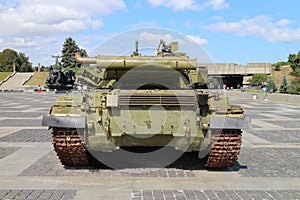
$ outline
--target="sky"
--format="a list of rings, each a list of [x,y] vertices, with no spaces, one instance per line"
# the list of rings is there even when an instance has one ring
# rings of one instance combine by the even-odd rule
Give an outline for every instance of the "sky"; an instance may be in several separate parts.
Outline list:
[[[299,0],[284,1],[280,0],[253,0],[249,1],[233,0],[102,0],[81,1],[77,0],[0,0],[0,51],[9,48],[26,54],[35,67],[39,63],[46,66],[56,62],[50,55],[61,55],[62,45],[67,37],[72,37],[80,47],[86,49],[89,55],[97,53],[105,54],[104,48],[100,51],[101,47],[110,44],[111,48],[120,49],[121,39],[127,44],[132,44],[127,50],[134,49],[134,43],[136,39],[141,40],[140,46],[147,44],[147,48],[158,46],[159,38],[164,39],[168,43],[178,39],[178,34],[182,38],[187,38],[200,48],[188,48],[198,59],[199,64],[207,61],[199,56],[203,50],[213,63],[234,63],[243,65],[253,62],[266,62],[275,63],[280,59],[287,61],[289,53],[297,53],[300,49],[300,17]],[[136,38],[130,37],[125,33],[136,33]],[[151,39],[153,46],[142,42]],[[153,33],[150,28],[155,28]],[[107,41],[119,41],[112,43]]]

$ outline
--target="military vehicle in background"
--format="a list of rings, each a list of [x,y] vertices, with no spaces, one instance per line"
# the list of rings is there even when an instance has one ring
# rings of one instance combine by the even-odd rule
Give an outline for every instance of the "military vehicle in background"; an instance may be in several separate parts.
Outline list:
[[[49,115],[44,115],[42,124],[52,129],[54,148],[62,164],[66,166],[84,166],[90,164],[91,152],[104,152],[133,147],[141,148],[148,147],[154,147],[158,148],[170,147],[182,152],[199,152],[199,155],[206,156],[207,160],[205,166],[212,168],[221,168],[233,166],[238,158],[241,145],[242,129],[250,127],[250,119],[244,116],[242,107],[229,105],[227,97],[217,92],[210,92],[207,88],[207,68],[197,67],[197,60],[189,58],[186,54],[177,52],[178,48],[178,42],[173,42],[169,45],[161,40],[154,56],[144,56],[140,54],[137,45],[135,52],[128,56],[114,56],[82,57],[76,53],[76,61],[83,64],[95,64],[94,68],[88,69],[84,72],[81,81],[91,88],[96,87],[92,90],[84,90],[67,94],[58,98],[50,110]]]
[[[57,59],[54,67],[50,67],[49,73],[47,78],[46,81],[46,87],[52,90],[61,90],[65,91],[66,90],[70,90],[74,88],[75,78],[75,73],[74,71],[69,69],[67,70],[62,71],[62,69],[61,65],[58,61],[59,56],[51,56]]]

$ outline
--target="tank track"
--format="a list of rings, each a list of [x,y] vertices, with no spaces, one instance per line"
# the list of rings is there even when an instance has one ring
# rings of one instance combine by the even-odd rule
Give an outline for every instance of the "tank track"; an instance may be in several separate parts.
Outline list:
[[[53,138],[52,142],[56,153],[59,158],[61,163],[66,166],[85,166],[89,165],[89,155],[83,143],[83,134],[79,134],[77,133],[82,131],[84,130],[61,128],[53,127],[52,130]]]
[[[225,168],[234,166],[240,152],[241,143],[242,135],[241,136],[242,131],[239,129],[224,129],[222,130],[213,130],[212,135],[211,144],[212,144],[205,167],[212,168]]]
[[[213,130],[212,136],[211,140],[212,144],[205,167],[212,168],[223,168],[230,167],[234,166],[239,154],[241,145],[242,131],[239,129],[226,129],[222,130]],[[84,130],[60,128],[54,127],[52,129],[53,139],[52,144],[53,142],[54,149],[62,164],[66,166],[72,166],[70,167],[81,166],[88,166],[90,158],[86,148],[83,143],[83,138],[82,134],[78,134],[78,130],[80,132]]]

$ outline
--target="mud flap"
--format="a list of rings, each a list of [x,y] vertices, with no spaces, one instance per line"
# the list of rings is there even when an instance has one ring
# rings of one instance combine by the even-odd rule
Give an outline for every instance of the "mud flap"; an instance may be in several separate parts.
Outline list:
[[[42,120],[42,126],[58,127],[71,128],[85,128],[85,117],[81,116],[76,117],[64,116],[55,116],[47,114],[44,114]]]
[[[213,129],[247,129],[251,128],[251,122],[250,118],[246,116],[246,117],[241,118],[227,117],[211,117],[210,120],[210,128]]]

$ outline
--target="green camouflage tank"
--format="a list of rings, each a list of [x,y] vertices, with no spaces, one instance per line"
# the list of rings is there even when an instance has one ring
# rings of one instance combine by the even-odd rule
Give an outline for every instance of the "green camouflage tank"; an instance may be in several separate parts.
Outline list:
[[[177,159],[166,153],[161,149],[171,148],[179,152],[198,152],[199,156],[207,158],[205,166],[212,168],[221,168],[233,166],[238,158],[241,145],[242,129],[250,127],[250,119],[245,116],[241,107],[229,105],[227,97],[217,92],[211,92],[207,88],[207,68],[197,66],[197,60],[189,58],[186,54],[177,52],[179,42],[172,42],[169,46],[161,40],[154,56],[144,56],[139,53],[138,48],[131,55],[125,56],[106,56],[88,57],[84,58],[77,54],[76,59],[78,63],[93,65],[93,67],[87,68],[77,80],[78,83],[85,87],[85,90],[75,91],[59,97],[53,105],[48,115],[43,115],[43,125],[48,126],[52,131],[54,148],[62,164],[68,166],[82,166],[89,165],[93,157],[108,165],[112,164],[108,160],[114,160],[113,153],[122,149],[124,154],[120,154],[123,159],[135,158],[136,153],[129,154],[128,148],[156,148],[159,153],[149,152],[143,155],[143,159],[158,155],[164,159]],[[112,152],[111,156],[101,157],[101,152]]]

